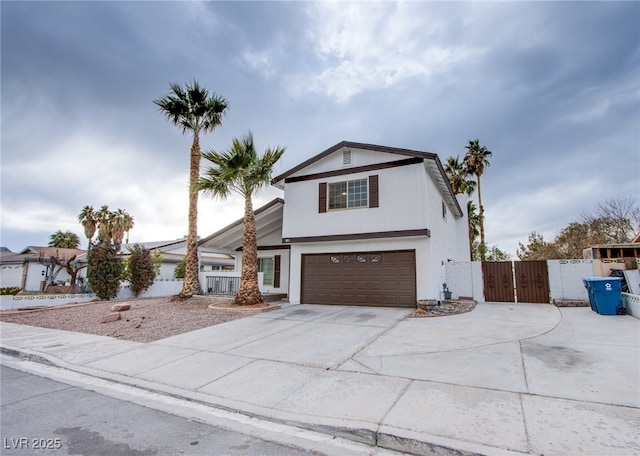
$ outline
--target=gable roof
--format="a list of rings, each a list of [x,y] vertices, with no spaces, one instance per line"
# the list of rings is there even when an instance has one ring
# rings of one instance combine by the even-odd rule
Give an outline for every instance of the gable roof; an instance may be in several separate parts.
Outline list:
[[[75,256],[74,262],[85,262],[86,260],[87,251],[80,249],[59,248],[53,247],[28,246],[18,253],[10,252],[0,252],[0,261],[4,263],[21,263],[26,261],[35,262],[41,261],[46,262],[50,262],[50,257],[54,256],[58,258],[67,259],[71,258]]]
[[[242,245],[244,225],[244,218],[241,218],[218,231],[204,238],[197,243],[200,248],[202,246],[234,251],[238,250]],[[254,211],[258,236],[265,236],[282,227],[283,207],[285,201],[281,198],[276,198]]]
[[[186,246],[186,242],[187,238],[185,236],[184,238],[165,241],[134,242],[122,244],[119,253],[124,254],[128,254],[128,248],[133,248],[137,243],[143,247],[152,251],[156,249],[160,250],[161,252],[171,247],[177,247],[182,244]]]
[[[320,153],[303,162],[271,180],[272,185],[282,187],[282,182],[290,176],[318,161],[334,153],[343,148],[347,148],[360,149],[422,159],[425,164],[428,171],[436,183],[447,203],[458,216],[463,216],[463,211],[459,204],[444,170],[444,168],[437,154],[415,150],[370,144],[346,141],[342,141]]]

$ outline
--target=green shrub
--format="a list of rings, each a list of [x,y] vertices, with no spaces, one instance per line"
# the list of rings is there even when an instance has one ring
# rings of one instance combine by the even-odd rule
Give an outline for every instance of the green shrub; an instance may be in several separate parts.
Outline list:
[[[0,295],[15,295],[19,293],[22,289],[19,287],[1,287],[0,290]]]
[[[121,260],[118,256],[114,246],[106,243],[101,243],[90,249],[87,256],[88,260],[87,277],[92,290],[100,299],[107,300],[114,298],[118,295],[122,275],[124,266]]]
[[[139,294],[147,290],[154,282],[156,275],[154,261],[150,251],[139,244],[135,244],[132,248],[128,248],[131,254],[127,261],[126,276],[126,280],[129,281],[129,286],[137,298]]]
[[[186,264],[186,256],[181,262],[176,265],[174,272],[174,277],[177,279],[183,279],[185,278]]]
[[[160,275],[161,271],[162,263],[163,258],[162,255],[158,249],[154,249],[153,256],[152,256],[154,267],[154,269],[156,276]]]

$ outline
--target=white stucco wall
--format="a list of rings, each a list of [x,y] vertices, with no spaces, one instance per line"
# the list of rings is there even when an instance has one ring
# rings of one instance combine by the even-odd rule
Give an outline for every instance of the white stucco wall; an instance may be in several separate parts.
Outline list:
[[[15,263],[17,264],[7,264],[0,266],[0,287],[21,287],[22,278],[24,269],[24,264]]]
[[[332,253],[366,251],[405,250],[416,250],[416,283],[418,299],[440,299],[445,275],[445,265],[448,260],[464,261],[469,259],[468,237],[466,216],[455,217],[451,207],[446,204],[446,217],[443,217],[442,205],[444,200],[442,193],[427,171],[422,163],[290,183],[285,183],[285,197],[283,238],[292,240],[289,296],[292,302],[301,302],[301,256],[308,253]],[[319,184],[367,178],[377,174],[379,207],[373,208],[359,208],[318,212]],[[295,238],[414,230],[429,229],[432,237],[411,237],[340,241],[310,242],[295,243]],[[398,155],[352,149],[352,167],[402,160]],[[300,176],[349,168],[342,165],[342,153],[338,152],[315,163],[301,171]]]
[[[448,262],[445,266],[446,275],[445,276],[445,282],[452,293],[452,298],[456,299],[460,297],[470,297],[479,302],[484,300],[484,288],[481,262]]]
[[[1,287],[22,287],[25,291],[32,292],[37,292],[41,290],[41,284],[45,279],[46,266],[37,262],[32,261],[20,264],[3,265],[0,271]],[[68,282],[70,277],[66,270],[62,269],[55,278],[55,282]],[[80,278],[86,277],[86,267],[79,272],[77,277]],[[26,268],[26,279],[24,287],[21,286],[24,273]]]
[[[440,293],[443,283],[447,283],[446,276],[446,264],[455,261],[469,261],[467,218],[465,214],[461,217],[456,217],[449,206],[445,204],[446,216],[443,217],[443,196],[439,189],[430,178],[427,182],[427,212],[428,218],[427,225],[431,231],[429,258],[431,259],[432,264],[428,271],[432,283],[436,283],[438,288],[438,295],[431,299],[444,298]]]
[[[286,183],[285,194],[283,238],[360,233],[428,228],[426,212],[417,208],[425,208],[427,195],[427,176],[423,164],[417,164],[392,168],[308,181]],[[323,213],[318,212],[319,182],[329,183],[366,178],[372,175],[379,175],[379,208],[358,208],[328,211]]]
[[[410,157],[403,156],[396,154],[356,148],[341,148],[332,154],[317,161],[309,165],[299,172],[291,175],[292,176],[306,175],[333,171],[343,169],[402,160]],[[351,150],[351,165],[343,165],[343,150]]]
[[[258,258],[272,258],[276,255],[280,255],[281,259],[280,287],[275,287],[271,285],[264,285],[262,275],[262,273],[259,273],[260,277],[259,281],[260,291],[263,293],[289,293],[290,267],[290,249],[279,249],[275,250],[258,250]],[[236,259],[236,271],[232,273],[240,277],[242,265],[242,253],[238,252]],[[211,272],[206,275],[220,275],[215,272]]]
[[[164,262],[161,263],[160,272],[156,279],[157,280],[173,280],[174,278],[175,269],[178,264],[177,262]]]
[[[263,234],[260,232],[258,232],[258,246],[269,246],[280,245],[282,242],[282,227],[279,228],[267,234]]]

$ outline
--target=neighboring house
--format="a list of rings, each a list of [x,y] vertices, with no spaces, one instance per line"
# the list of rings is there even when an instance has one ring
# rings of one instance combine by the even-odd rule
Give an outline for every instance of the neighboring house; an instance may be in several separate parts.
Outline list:
[[[153,253],[157,249],[162,256],[162,262],[160,272],[156,279],[167,280],[173,279],[176,266],[183,260],[186,254],[186,238],[169,241],[142,242],[126,244],[122,246],[120,253],[126,256],[129,252],[128,247],[133,247],[136,243],[148,249]],[[234,271],[235,257],[226,254],[204,248],[199,248],[200,272],[217,271]]]
[[[30,246],[17,253],[6,250],[0,251],[0,287],[18,287],[27,292],[39,292],[44,290],[47,271],[51,266],[50,256],[54,255],[59,258],[70,258],[75,255],[75,262],[86,264],[86,250]],[[162,265],[157,279],[164,280],[174,279],[175,266],[186,256],[186,239],[170,241],[144,242],[138,243],[151,251],[158,249],[162,256]],[[199,250],[201,272],[214,271],[233,271],[236,259],[232,256],[204,249]],[[55,285],[67,285],[71,277],[63,267],[53,280]],[[77,285],[81,286],[86,277],[86,267],[79,272]],[[125,258],[128,254],[127,244],[121,248],[120,254]]]
[[[43,291],[46,285],[45,280],[48,268],[52,268],[51,256],[61,259],[68,259],[75,256],[74,262],[81,263],[86,263],[86,250],[49,247],[29,246],[18,253],[4,251],[0,252],[0,287],[18,287],[27,292],[36,292]],[[58,285],[65,285],[71,278],[64,267],[54,278],[54,283]],[[86,276],[86,267],[79,272],[77,279],[80,284]]]
[[[583,250],[583,258],[593,260],[593,268],[595,276],[608,276],[612,269],[624,270],[639,269],[640,251],[640,234],[631,243],[615,244],[607,244],[595,245]]]
[[[450,186],[442,165],[437,155],[418,151],[350,142],[341,142],[273,179],[272,184],[284,190],[284,200],[277,199],[257,210],[256,215],[260,267],[265,275],[273,273],[273,286],[269,291],[286,291],[292,303],[396,306],[415,307],[417,299],[440,299],[446,261],[470,261],[467,218]],[[238,250],[242,243],[242,220],[200,241],[200,246],[231,251]]]

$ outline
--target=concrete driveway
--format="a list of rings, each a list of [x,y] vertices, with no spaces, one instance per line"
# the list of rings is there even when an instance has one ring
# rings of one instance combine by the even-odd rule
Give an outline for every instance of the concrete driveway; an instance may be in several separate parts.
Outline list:
[[[473,313],[437,318],[406,318],[411,311],[406,309],[302,305],[292,306],[146,344],[123,342],[120,350],[111,342],[107,353],[96,353],[97,336],[58,337],[52,346],[33,346],[40,337],[29,337],[22,326],[3,324],[2,345],[38,351],[89,372],[158,389],[271,420],[312,428],[387,448],[416,453],[465,451],[476,454],[639,454],[640,448],[640,321],[630,316],[601,316],[587,308],[562,308],[541,304],[479,303]],[[34,332],[52,331],[33,327]]]

